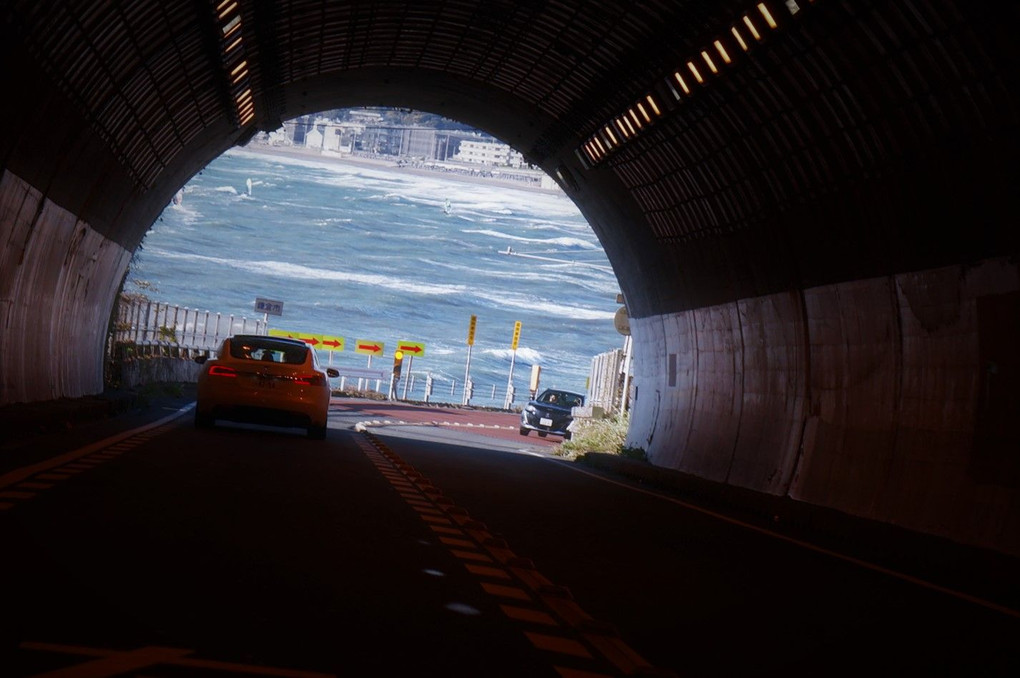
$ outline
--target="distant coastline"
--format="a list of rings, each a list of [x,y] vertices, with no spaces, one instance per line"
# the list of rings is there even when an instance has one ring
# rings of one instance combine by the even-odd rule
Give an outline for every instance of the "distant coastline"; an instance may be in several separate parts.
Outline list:
[[[378,169],[383,169],[395,172],[427,177],[439,177],[453,181],[486,185],[496,185],[521,190],[537,192],[550,195],[563,194],[562,190],[553,183],[553,188],[544,188],[531,182],[467,173],[478,168],[462,163],[437,163],[438,167],[458,167],[465,171],[446,171],[442,169],[410,164],[401,164],[400,159],[390,156],[380,156],[322,153],[317,150],[300,147],[263,144],[254,142],[236,149],[263,155],[291,157]],[[541,172],[520,170],[515,172],[539,177]],[[497,171],[510,173],[516,171],[502,168]]]

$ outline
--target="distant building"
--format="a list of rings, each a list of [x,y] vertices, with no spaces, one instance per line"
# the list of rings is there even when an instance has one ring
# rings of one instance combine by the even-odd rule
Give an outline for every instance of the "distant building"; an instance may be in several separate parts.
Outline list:
[[[465,140],[460,143],[459,151],[452,159],[460,162],[473,163],[492,166],[498,166],[520,168],[526,164],[522,155],[507,144],[493,140]]]
[[[492,137],[477,131],[447,130],[416,126],[385,124],[382,116],[374,111],[352,110],[347,112],[344,121],[308,115],[286,121],[281,130],[268,135],[271,144],[292,145],[316,150],[328,154],[351,154],[358,153],[389,156],[414,161],[450,161],[495,167],[507,167],[519,169],[528,167],[521,153]]]

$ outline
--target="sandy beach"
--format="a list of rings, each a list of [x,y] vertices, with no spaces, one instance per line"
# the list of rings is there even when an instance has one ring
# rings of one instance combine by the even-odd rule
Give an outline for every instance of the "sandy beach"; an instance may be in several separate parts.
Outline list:
[[[259,154],[302,158],[312,160],[334,162],[341,164],[387,170],[421,176],[435,177],[439,176],[445,179],[478,184],[503,186],[514,189],[532,191],[548,194],[562,194],[562,190],[553,183],[553,188],[543,188],[531,182],[467,173],[480,168],[469,164],[446,161],[445,165],[463,168],[464,172],[452,171],[400,164],[395,157],[368,156],[344,154],[322,153],[316,150],[300,147],[263,144],[253,142],[239,149]],[[541,172],[522,170],[517,172],[537,177],[544,176]]]

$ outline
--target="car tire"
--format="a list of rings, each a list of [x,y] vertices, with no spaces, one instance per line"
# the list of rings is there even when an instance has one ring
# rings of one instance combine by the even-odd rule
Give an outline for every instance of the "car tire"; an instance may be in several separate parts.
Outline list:
[[[323,425],[324,426],[309,426],[307,430],[307,438],[315,440],[322,440],[326,438],[327,426]]]
[[[548,435],[546,431],[538,431],[538,436],[543,438],[547,436]]]
[[[194,419],[195,427],[201,429],[214,427],[214,419],[211,415],[201,412],[196,409]]]
[[[563,436],[563,440],[567,441],[571,440],[572,435],[570,432],[566,432]]]
[[[520,427],[519,430],[520,435],[524,436],[528,436],[530,432],[530,430],[524,427]]]

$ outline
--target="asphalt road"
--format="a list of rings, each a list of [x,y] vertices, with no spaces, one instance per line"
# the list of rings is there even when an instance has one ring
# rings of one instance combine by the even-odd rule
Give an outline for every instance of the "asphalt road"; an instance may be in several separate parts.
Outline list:
[[[121,422],[150,427],[121,433],[72,431],[6,446],[0,487],[0,579],[4,584],[0,622],[0,675],[7,676],[480,676],[934,676],[1018,676],[1020,616],[1007,607],[841,554],[741,516],[720,515],[675,496],[555,457],[556,440],[519,437],[512,415],[337,400],[327,441],[306,440],[302,431],[236,425],[196,431],[188,414],[174,418],[173,406]]]

